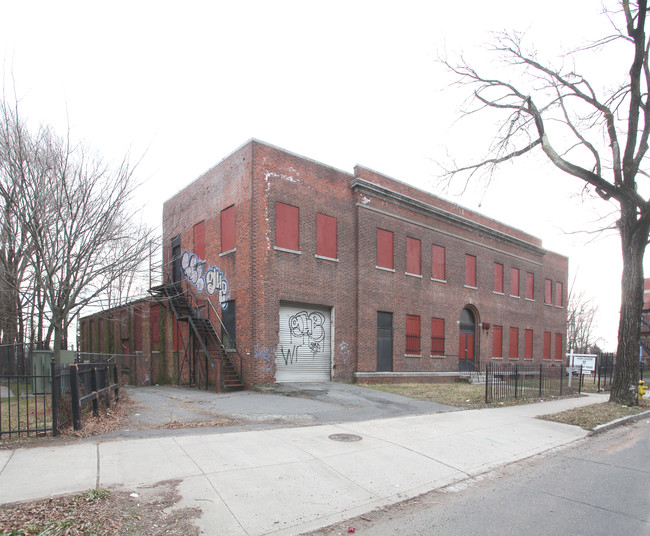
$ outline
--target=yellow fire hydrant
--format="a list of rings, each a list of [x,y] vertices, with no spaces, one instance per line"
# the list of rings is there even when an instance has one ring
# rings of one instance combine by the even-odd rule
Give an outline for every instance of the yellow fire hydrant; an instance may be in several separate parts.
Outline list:
[[[646,393],[647,387],[644,381],[640,379],[638,386],[638,399],[641,400]]]

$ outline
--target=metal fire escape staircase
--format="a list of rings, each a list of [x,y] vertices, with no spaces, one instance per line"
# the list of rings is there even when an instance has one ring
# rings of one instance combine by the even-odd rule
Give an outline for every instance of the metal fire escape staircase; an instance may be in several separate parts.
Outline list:
[[[227,391],[242,390],[244,386],[240,373],[242,366],[241,354],[234,348],[226,348],[222,339],[213,324],[213,319],[219,322],[222,334],[226,336],[227,332],[220,318],[209,300],[204,300],[200,307],[195,297],[191,294],[184,292],[180,283],[171,283],[154,287],[149,291],[158,299],[165,299],[170,305],[177,320],[188,323],[191,342],[198,342],[198,348],[191,344],[186,354],[192,356],[187,362],[190,383],[208,389],[211,372],[217,383],[217,387]],[[179,363],[179,382],[184,373],[183,368],[186,362]],[[237,360],[238,368],[232,358]],[[204,359],[200,359],[200,354],[204,355]]]

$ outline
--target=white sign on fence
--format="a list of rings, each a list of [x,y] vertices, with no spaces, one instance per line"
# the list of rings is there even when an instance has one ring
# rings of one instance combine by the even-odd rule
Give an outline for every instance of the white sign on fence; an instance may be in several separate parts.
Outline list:
[[[574,354],[572,349],[570,353],[566,355],[569,357],[569,367],[566,369],[569,376],[568,381],[568,385],[571,386],[571,382],[574,370],[579,374],[582,366],[582,374],[588,373],[587,374],[595,373],[595,367],[597,355],[593,354]]]
[[[597,356],[592,354],[570,354],[572,358],[571,366],[575,368],[579,368],[582,366],[583,373],[594,373],[596,366],[596,360]]]

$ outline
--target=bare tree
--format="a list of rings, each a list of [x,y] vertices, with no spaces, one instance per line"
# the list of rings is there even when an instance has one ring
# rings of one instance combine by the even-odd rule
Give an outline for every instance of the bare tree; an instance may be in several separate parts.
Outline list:
[[[2,172],[0,179],[0,196],[10,214],[30,241],[28,260],[34,291],[30,299],[45,315],[49,322],[48,335],[53,332],[55,356],[66,344],[67,329],[81,309],[98,301],[117,280],[135,272],[148,256],[152,231],[138,219],[138,212],[130,206],[136,185],[133,174],[134,169],[125,158],[117,167],[112,167],[83,145],[73,145],[69,137],[59,138],[50,128],[42,127],[35,132],[30,131],[20,117],[16,108],[3,101],[0,111],[1,130],[0,137]]]
[[[577,292],[573,289],[570,290],[567,302],[567,348],[572,350],[577,353],[589,353],[593,347],[597,346],[598,338],[595,333],[595,318],[598,311],[598,307],[593,298],[588,298],[584,291]]]
[[[469,179],[478,170],[491,172],[500,164],[539,149],[559,169],[584,181],[586,187],[606,201],[617,206],[617,229],[621,239],[623,261],[622,292],[615,377],[610,400],[626,404],[636,404],[636,388],[639,372],[639,324],[643,300],[643,259],[650,231],[650,201],[641,194],[641,181],[648,176],[644,168],[650,134],[650,112],[648,98],[650,75],[647,52],[650,45],[645,32],[647,0],[621,0],[619,11],[606,13],[614,29],[611,34],[563,58],[562,67],[553,67],[538,60],[535,52],[526,52],[519,37],[513,34],[500,34],[492,50],[505,62],[509,79],[490,76],[482,73],[463,60],[456,64],[444,62],[458,77],[458,84],[473,86],[473,101],[479,106],[467,112],[472,114],[489,110],[501,115],[502,121],[489,156],[476,164],[452,168],[446,175],[448,180],[462,173]],[[586,77],[575,72],[574,64],[583,53],[619,45],[626,47],[622,51],[617,48],[616,67],[626,61],[626,79],[613,89],[596,90]],[[599,76],[607,68],[599,65]]]

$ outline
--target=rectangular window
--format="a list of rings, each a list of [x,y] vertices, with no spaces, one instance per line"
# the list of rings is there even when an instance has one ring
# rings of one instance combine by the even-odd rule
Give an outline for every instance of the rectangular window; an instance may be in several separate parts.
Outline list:
[[[543,358],[546,359],[551,359],[551,333],[549,332],[544,332],[544,337]]]
[[[510,295],[516,297],[520,297],[520,273],[519,269],[515,268],[511,268],[510,279]]]
[[[432,318],[431,327],[431,355],[436,355],[440,356],[444,355],[445,339],[445,323],[444,319],[440,318]]]
[[[545,283],[545,288],[544,303],[547,304],[552,304],[552,280],[546,278]]]
[[[502,264],[498,263],[494,263],[494,289],[493,287],[494,292],[502,294],[504,289],[503,284],[503,280],[504,268]]]
[[[393,245],[393,232],[381,229],[377,229],[377,267],[378,267],[394,270]]]
[[[558,308],[563,306],[563,284],[560,282],[556,282],[556,287],[555,304]]]
[[[235,248],[235,207],[233,205],[221,211],[220,217],[221,229],[221,251],[222,253],[234,250]]]
[[[407,255],[406,264],[406,273],[414,275],[421,275],[421,240],[408,237],[406,239],[406,251]]]
[[[533,329],[525,329],[525,348],[524,359],[533,359]]]
[[[326,258],[337,259],[337,218],[318,213],[317,216],[317,255]]]
[[[280,202],[276,202],[276,246],[280,248],[298,252],[299,250],[299,208],[291,205],[285,204]]]
[[[534,300],[534,274],[527,271],[526,276],[526,299],[529,300]]]
[[[432,279],[440,281],[445,281],[446,276],[445,271],[445,248],[437,245],[432,245]]]
[[[496,357],[499,358],[503,357],[503,330],[502,326],[495,325],[493,328],[493,344],[492,357]]]
[[[511,327],[510,330],[509,353],[509,357],[514,359],[519,357],[518,354],[518,338],[519,330],[515,327]]]
[[[406,315],[406,354],[420,354],[420,317],[415,315]]]
[[[562,334],[556,332],[555,337],[555,359],[557,360],[561,360],[563,359],[562,350]]]
[[[477,278],[476,276],[477,272],[476,257],[472,255],[466,254],[465,257],[465,285],[469,287],[476,288],[477,286]]]
[[[200,260],[206,260],[205,245],[205,223],[206,222],[202,221],[193,226],[193,251]]]

